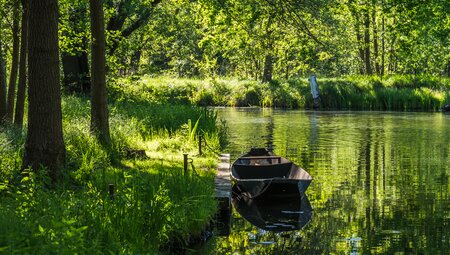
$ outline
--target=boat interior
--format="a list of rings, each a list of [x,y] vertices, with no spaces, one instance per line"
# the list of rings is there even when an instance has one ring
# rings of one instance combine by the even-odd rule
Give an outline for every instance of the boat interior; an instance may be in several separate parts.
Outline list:
[[[250,152],[238,158],[232,168],[232,175],[238,179],[268,179],[277,178],[296,179],[311,180],[312,178],[306,171],[293,164],[294,163],[283,157],[277,156],[264,148],[252,148]]]
[[[265,162],[264,164],[253,164],[243,161],[245,162],[236,162],[233,166],[234,174],[236,178],[243,179],[258,179],[279,178],[289,178],[293,164],[292,162],[272,163]]]

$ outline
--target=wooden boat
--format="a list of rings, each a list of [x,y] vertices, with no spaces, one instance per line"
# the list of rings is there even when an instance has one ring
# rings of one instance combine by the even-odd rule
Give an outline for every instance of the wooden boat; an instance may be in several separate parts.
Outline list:
[[[303,228],[310,220],[313,210],[306,194],[300,193],[292,197],[287,201],[276,199],[267,199],[263,200],[259,199],[251,199],[245,196],[241,195],[236,186],[233,186],[232,201],[233,206],[241,216],[255,226],[261,229],[274,232],[279,232],[299,230]]]
[[[239,157],[233,164],[231,168],[231,177],[242,194],[250,198],[258,198],[256,197],[266,198],[270,197],[274,198],[288,198],[292,196],[298,196],[299,193],[304,193],[313,179],[305,170],[283,157],[278,156],[264,148],[253,148],[247,153]]]

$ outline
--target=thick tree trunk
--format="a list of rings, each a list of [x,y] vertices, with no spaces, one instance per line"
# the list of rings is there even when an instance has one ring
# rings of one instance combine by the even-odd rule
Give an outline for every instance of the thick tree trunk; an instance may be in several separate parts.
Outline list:
[[[23,11],[21,25],[22,23],[21,40],[20,56],[19,67],[19,80],[18,85],[16,105],[15,110],[14,123],[19,127],[23,125],[24,107],[26,89],[27,77],[27,65],[28,43],[29,5],[29,0],[22,0],[22,5]]]
[[[262,80],[263,84],[265,82],[270,82],[272,81],[273,63],[273,57],[271,54],[267,54],[265,57],[263,75]]]
[[[29,53],[28,64],[29,68],[28,107],[28,131],[25,145],[24,168],[29,167],[36,171],[44,167],[49,171],[49,175],[54,183],[58,181],[65,159],[65,147],[63,138],[62,123],[60,78],[58,40],[58,4],[57,0],[40,0],[38,1],[30,1],[29,24]]]
[[[7,109],[7,113],[6,118],[9,122],[13,122],[14,109],[16,90],[17,74],[18,70],[19,50],[19,2],[15,1],[13,9],[13,25],[12,29],[13,43],[12,59],[10,76],[8,92]]]
[[[369,12],[370,11],[366,10],[364,12],[364,46],[365,64],[366,74],[369,75],[373,74],[371,65],[370,48],[370,17]]]
[[[6,77],[5,62],[3,56],[3,47],[1,35],[0,33],[0,124],[6,120],[7,108],[7,91],[6,86],[7,88]]]
[[[98,137],[101,143],[105,144],[109,144],[110,139],[109,126],[107,103],[107,95],[105,73],[106,73],[105,60],[105,44],[104,21],[102,1],[100,0],[90,0],[90,7],[91,29],[92,36],[91,71],[92,78],[91,99],[91,129]]]

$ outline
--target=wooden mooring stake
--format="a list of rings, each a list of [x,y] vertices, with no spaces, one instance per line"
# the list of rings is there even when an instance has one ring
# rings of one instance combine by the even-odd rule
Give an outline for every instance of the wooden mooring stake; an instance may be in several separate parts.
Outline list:
[[[198,137],[198,146],[199,154],[201,157],[202,153],[202,141],[203,137],[204,136],[200,135]]]
[[[187,176],[188,172],[188,154],[186,153],[183,154],[184,162],[184,175]]]

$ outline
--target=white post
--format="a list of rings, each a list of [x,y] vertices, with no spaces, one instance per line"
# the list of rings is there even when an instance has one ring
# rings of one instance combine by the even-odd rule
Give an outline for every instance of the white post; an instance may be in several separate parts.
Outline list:
[[[317,82],[316,77],[315,75],[311,75],[308,80],[309,80],[311,89],[312,96],[314,101],[314,105],[313,106],[314,108],[318,108],[319,106],[320,99],[320,95],[318,86]]]

